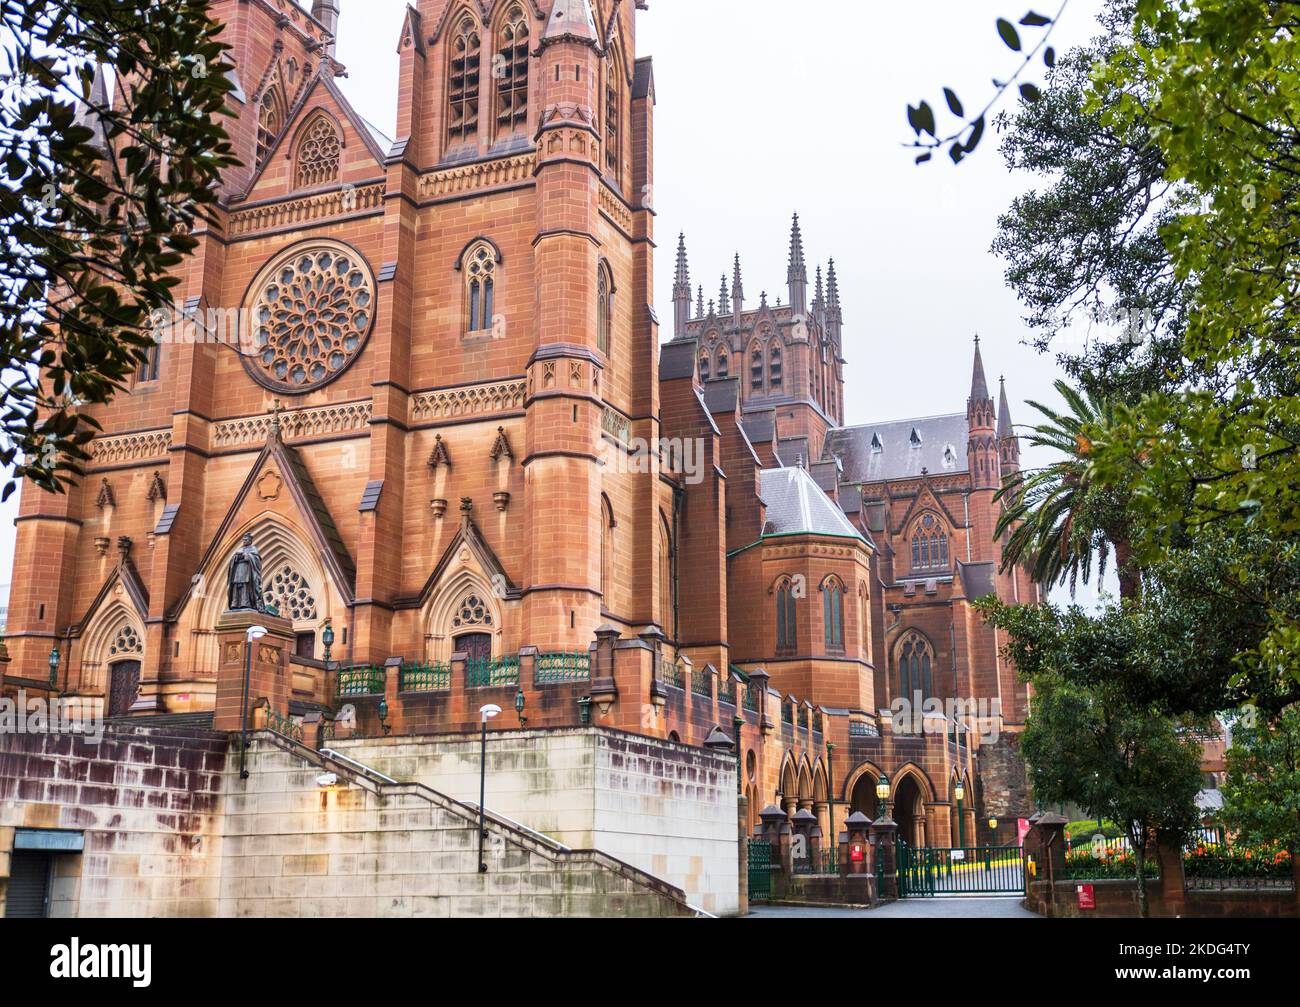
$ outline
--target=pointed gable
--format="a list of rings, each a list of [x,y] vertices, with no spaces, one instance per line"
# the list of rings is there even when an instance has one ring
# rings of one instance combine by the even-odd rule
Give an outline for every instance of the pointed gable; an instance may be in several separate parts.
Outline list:
[[[381,172],[393,142],[358,114],[339,88],[327,66],[323,66],[314,76],[287,115],[286,123],[253,178],[242,202],[253,203],[287,197],[299,192],[374,179]]]

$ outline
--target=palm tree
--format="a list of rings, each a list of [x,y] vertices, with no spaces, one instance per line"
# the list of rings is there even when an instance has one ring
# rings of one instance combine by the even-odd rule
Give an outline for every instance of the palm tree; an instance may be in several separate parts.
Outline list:
[[[994,499],[1004,505],[995,529],[996,537],[1006,536],[1001,565],[1002,572],[1023,563],[1038,584],[1067,583],[1073,596],[1079,580],[1088,583],[1096,557],[1099,577],[1103,576],[1113,549],[1122,598],[1136,598],[1140,591],[1140,572],[1134,564],[1125,505],[1126,492],[1094,482],[1090,475],[1090,440],[1086,431],[1109,426],[1114,416],[1109,402],[1057,380],[1054,386],[1069,408],[1061,414],[1035,401],[1028,403],[1048,420],[1030,428],[1029,444],[1053,449],[1062,457],[1043,468],[1010,473]]]

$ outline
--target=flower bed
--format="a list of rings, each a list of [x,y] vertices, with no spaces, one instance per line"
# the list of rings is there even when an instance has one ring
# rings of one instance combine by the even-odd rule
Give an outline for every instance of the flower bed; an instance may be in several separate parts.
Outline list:
[[[1291,855],[1281,847],[1258,846],[1254,847],[1203,843],[1186,851],[1184,858],[1185,875],[1189,878],[1243,879],[1275,878],[1291,879]]]
[[[1095,851],[1090,844],[1067,852],[1065,860],[1067,877],[1074,879],[1136,879],[1136,858],[1131,850],[1115,845],[1110,845]],[[1147,856],[1144,866],[1144,876],[1148,879],[1160,878],[1159,862],[1155,856]]]

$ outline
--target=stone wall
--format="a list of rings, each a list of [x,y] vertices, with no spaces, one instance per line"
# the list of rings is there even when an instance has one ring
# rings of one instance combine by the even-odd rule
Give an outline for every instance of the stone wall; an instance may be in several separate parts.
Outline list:
[[[690,904],[720,916],[738,911],[735,757],[591,726],[568,730],[489,732],[486,807],[577,849],[598,849],[683,889]],[[460,800],[478,802],[481,740],[475,734],[439,737],[371,739],[339,742],[334,749],[394,779],[416,781]]]
[[[90,916],[691,916],[684,891],[604,850],[572,849],[490,814],[485,845],[486,873],[479,873],[476,811],[416,781],[391,784],[267,732],[256,734],[249,755],[250,779],[241,781],[225,735],[189,729],[153,730],[115,727],[93,745],[67,735],[7,735],[0,738],[0,912],[17,828],[82,831],[85,852],[56,856],[51,910],[55,916]],[[541,772],[548,758],[571,749],[570,772],[532,776],[526,784],[543,789],[538,801],[554,801],[567,817],[573,808],[585,809],[589,835],[631,849],[658,841],[628,829],[658,827],[656,815],[696,823],[713,811],[705,795],[718,792],[719,808],[729,810],[731,892],[736,890],[734,776],[722,782],[717,757],[683,748],[666,756],[674,771],[651,796],[666,758],[644,750],[638,739],[573,731],[523,761]],[[693,823],[660,845],[663,866],[713,882],[714,862],[686,855]],[[425,742],[401,753],[420,764]],[[608,792],[594,800],[596,779]],[[622,833],[608,817],[622,814]]]
[[[0,735],[0,916],[8,877],[15,832],[17,828],[78,830],[84,834],[84,853],[55,856],[50,913],[60,916],[214,916],[218,910],[220,791],[227,758],[225,736],[206,731],[172,735],[139,731],[112,731],[94,745],[70,735]]]
[[[1180,916],[1197,918],[1268,917],[1294,918],[1300,915],[1300,902],[1292,891],[1249,891],[1243,890],[1203,891],[1189,890],[1176,908],[1167,900],[1160,880],[1146,882],[1149,913],[1154,918]],[[1049,881],[1032,882],[1024,907],[1045,916],[1068,918],[1107,917],[1131,918],[1139,915],[1135,880],[1100,879],[1085,881],[1056,881],[1054,896]],[[1082,884],[1092,884],[1096,909],[1079,909],[1077,886]]]

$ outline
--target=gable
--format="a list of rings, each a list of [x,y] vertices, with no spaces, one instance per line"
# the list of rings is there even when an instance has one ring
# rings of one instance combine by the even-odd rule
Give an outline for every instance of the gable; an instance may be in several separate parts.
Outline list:
[[[255,174],[241,203],[253,203],[284,198],[300,192],[307,192],[373,180],[383,172],[385,160],[391,141],[363,119],[353,108],[336,84],[328,67],[323,67],[310,81],[287,114],[285,124],[265,161]],[[311,161],[312,170],[301,171]],[[332,169],[325,168],[333,160]]]

